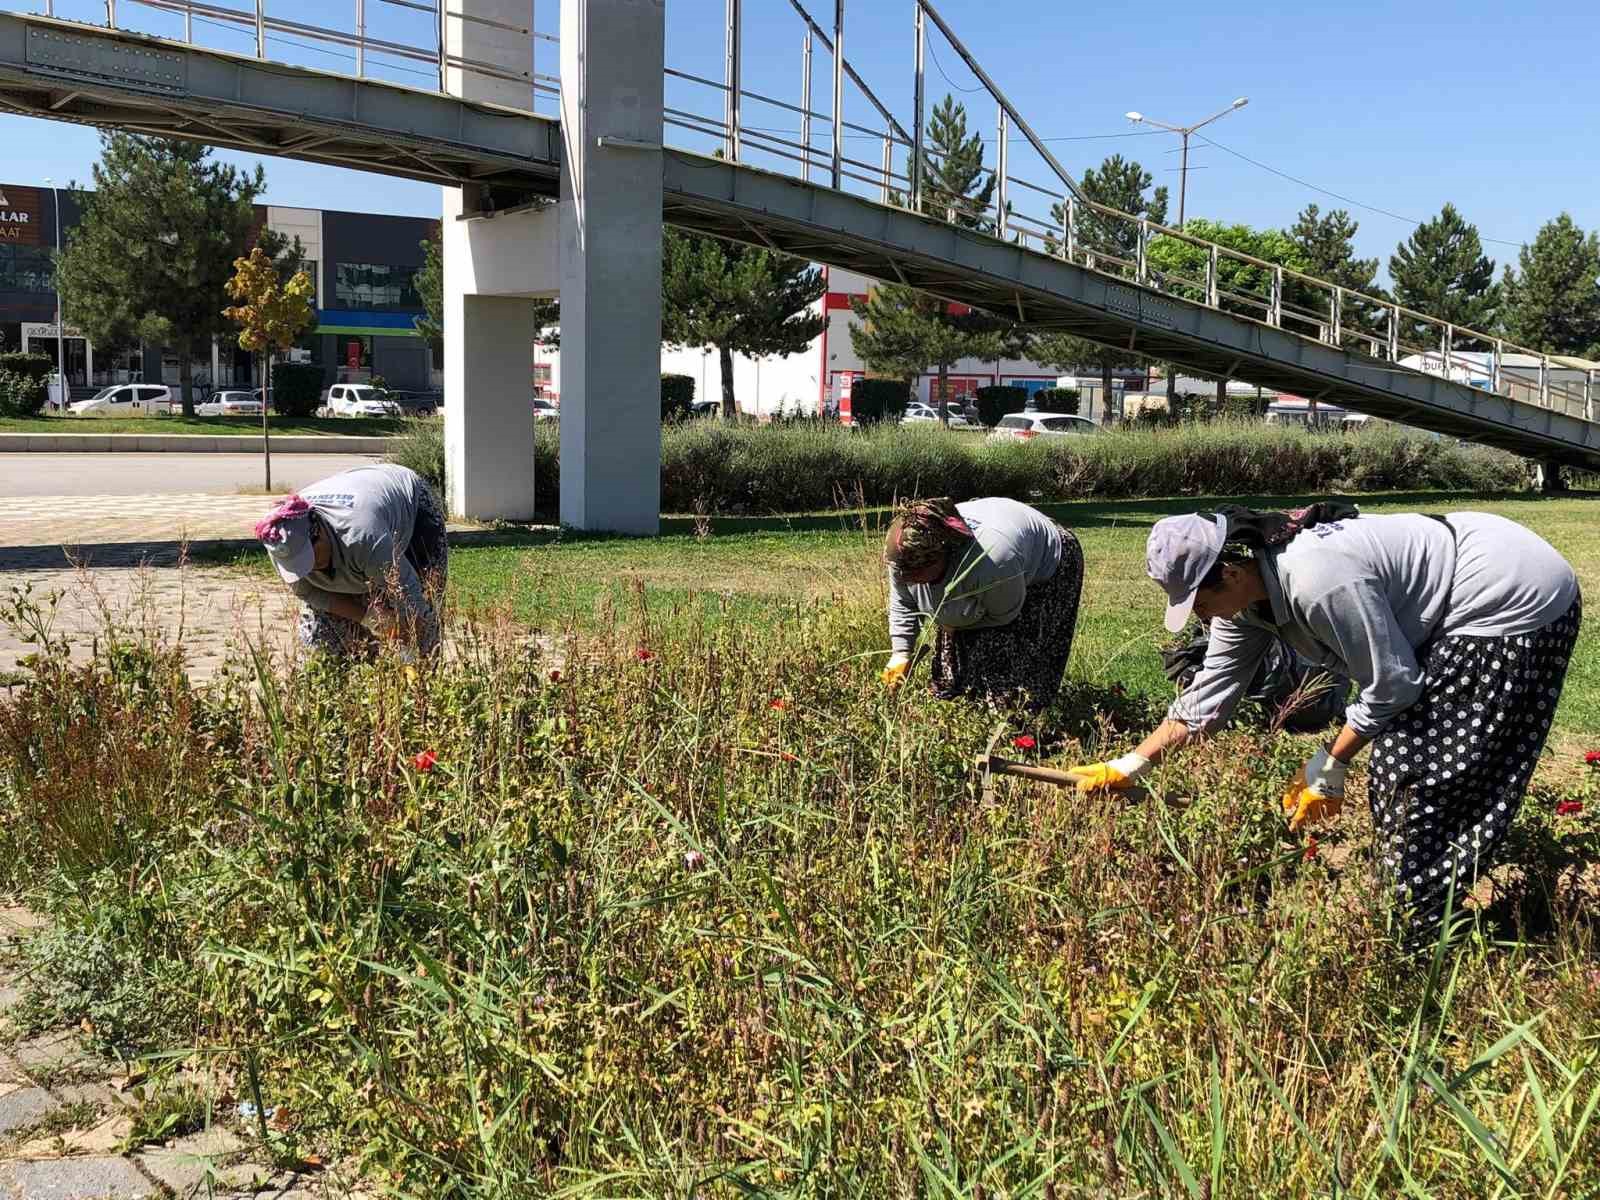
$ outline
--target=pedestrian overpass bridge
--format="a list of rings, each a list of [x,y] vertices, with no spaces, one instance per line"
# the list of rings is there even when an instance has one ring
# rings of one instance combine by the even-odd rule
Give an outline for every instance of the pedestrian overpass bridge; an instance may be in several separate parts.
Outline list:
[[[527,412],[533,298],[560,295],[563,339],[562,519],[576,527],[648,532],[657,528],[661,223],[793,254],[1178,365],[1191,373],[1242,380],[1556,463],[1600,471],[1599,364],[1526,349],[1091,203],[928,0],[906,0],[910,117],[904,124],[848,62],[844,0],[836,0],[826,29],[796,0],[752,0],[793,15],[799,94],[793,101],[745,88],[744,0],[726,0],[705,34],[721,37],[721,79],[666,64],[665,23],[694,1],[560,0],[560,36],[536,28],[534,0],[355,0],[355,27],[345,30],[208,0],[100,0],[66,20],[66,0],[42,0],[49,13],[0,12],[0,109],[445,184],[447,441],[453,510],[474,517],[532,515],[532,434]],[[974,76],[996,115],[987,164],[996,184],[986,206],[935,193],[928,174],[923,65],[937,38]],[[338,72],[300,62],[312,51],[343,57]],[[369,18],[368,5],[399,14],[393,29]],[[560,55],[559,75],[538,71],[541,56]]]

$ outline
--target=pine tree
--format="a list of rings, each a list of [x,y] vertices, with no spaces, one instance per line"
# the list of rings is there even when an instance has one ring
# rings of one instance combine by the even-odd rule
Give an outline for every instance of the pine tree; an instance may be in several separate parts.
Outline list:
[[[167,346],[178,352],[183,412],[193,416],[192,360],[209,355],[212,339],[227,327],[222,314],[234,259],[243,254],[253,227],[253,202],[264,189],[264,174],[259,165],[253,174],[210,161],[211,149],[194,143],[103,131],[101,160],[93,167],[94,191],[73,188],[83,215],[57,261],[66,321],[79,327],[95,345],[118,349],[144,343]]]
[[[900,285],[882,284],[872,290],[866,301],[853,302],[853,311],[862,323],[849,326],[853,349],[871,372],[911,382],[930,367],[937,371],[936,406],[941,422],[948,425],[948,376],[950,367],[965,357],[994,358],[1018,349],[1016,326],[977,312],[955,312],[947,300]]]
[[[663,231],[663,340],[670,345],[714,348],[718,351],[722,377],[722,416],[729,421],[738,414],[733,379],[733,354],[738,353],[759,357],[799,353],[821,332],[826,318],[812,308],[827,289],[822,273],[804,261],[763,249],[670,230]]]
[[[994,174],[983,166],[984,143],[980,134],[967,132],[967,116],[964,106],[947,94],[931,113],[927,134],[932,150],[923,152],[923,213],[969,228],[993,228],[994,220],[986,214],[997,184]]]
[[[1507,266],[1503,282],[1505,331],[1512,340],[1528,348],[1549,352],[1592,356],[1600,350],[1600,237],[1593,233],[1585,235],[1565,211],[1540,229],[1533,243],[1521,247],[1517,272]]]
[[[1436,218],[1419,226],[1409,239],[1398,247],[1389,264],[1396,303],[1436,319],[1434,323],[1403,322],[1404,337],[1412,343],[1431,347],[1439,338],[1438,321],[1485,332],[1494,329],[1500,303],[1499,289],[1494,280],[1494,262],[1484,255],[1477,227],[1466,222],[1452,204],[1446,204]]]
[[[1333,210],[1323,217],[1316,204],[1309,204],[1299,215],[1295,224],[1288,231],[1288,236],[1298,249],[1303,271],[1321,280],[1349,289],[1377,294],[1375,282],[1379,259],[1360,259],[1355,256],[1353,240],[1360,226],[1344,209]]]

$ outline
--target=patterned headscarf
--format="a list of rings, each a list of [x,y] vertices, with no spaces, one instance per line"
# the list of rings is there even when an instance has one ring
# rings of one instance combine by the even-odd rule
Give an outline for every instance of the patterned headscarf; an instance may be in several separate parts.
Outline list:
[[[254,526],[255,537],[269,546],[281,544],[286,540],[294,523],[310,514],[310,505],[297,493],[292,493]]]
[[[948,497],[940,497],[903,504],[888,530],[884,555],[886,563],[899,571],[913,573],[923,570],[974,538],[974,533],[960,515],[954,502]]]

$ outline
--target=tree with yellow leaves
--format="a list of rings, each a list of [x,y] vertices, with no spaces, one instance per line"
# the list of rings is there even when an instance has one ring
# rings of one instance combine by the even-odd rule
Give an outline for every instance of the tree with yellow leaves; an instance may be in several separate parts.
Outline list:
[[[289,350],[302,332],[313,323],[313,315],[309,299],[313,289],[308,275],[303,270],[297,271],[285,284],[271,258],[257,245],[247,257],[235,258],[235,273],[226,286],[227,293],[237,304],[222,311],[224,316],[239,325],[238,344],[242,349],[263,355],[263,400],[262,417],[266,490],[271,491],[270,448],[268,426],[271,390],[271,362],[273,354]]]

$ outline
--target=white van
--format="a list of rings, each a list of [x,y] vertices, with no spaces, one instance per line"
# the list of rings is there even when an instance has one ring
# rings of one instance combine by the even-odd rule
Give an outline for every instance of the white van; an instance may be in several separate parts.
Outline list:
[[[69,416],[96,417],[123,417],[159,414],[170,415],[174,409],[174,400],[170,389],[162,385],[138,384],[123,384],[104,388],[92,398],[70,404],[67,410]]]

